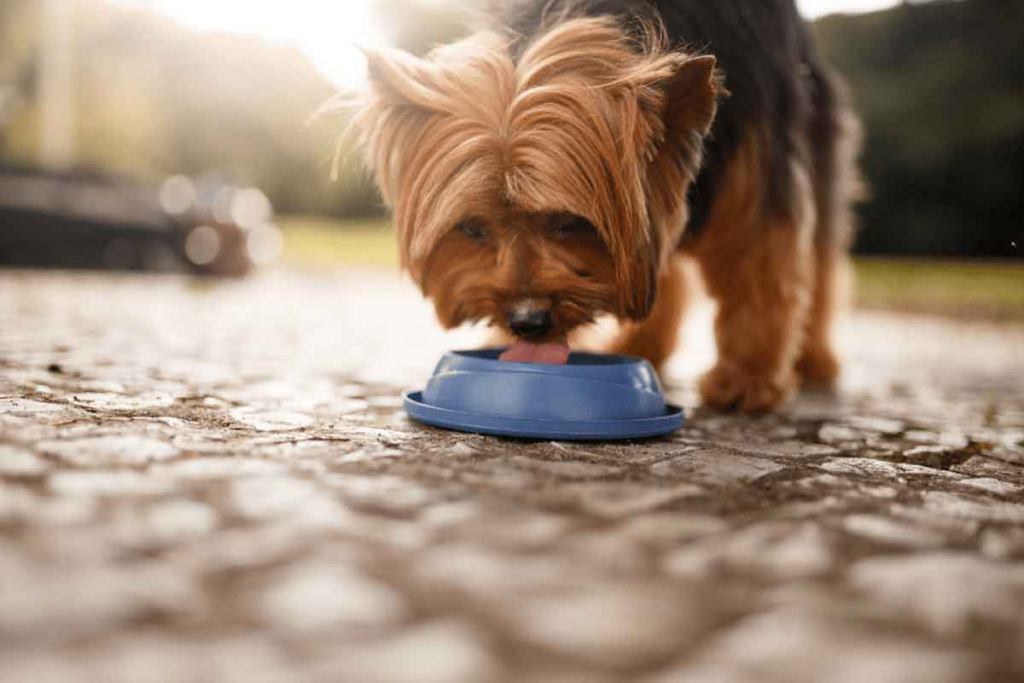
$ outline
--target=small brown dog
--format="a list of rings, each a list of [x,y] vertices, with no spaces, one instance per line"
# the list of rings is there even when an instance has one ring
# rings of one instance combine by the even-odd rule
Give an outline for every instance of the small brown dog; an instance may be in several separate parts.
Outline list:
[[[530,1],[514,4],[496,31],[483,31],[419,58],[397,50],[368,51],[370,89],[359,101],[345,100],[385,201],[393,210],[402,264],[433,303],[444,327],[485,320],[513,339],[507,359],[564,363],[570,333],[608,313],[624,324],[612,350],[645,357],[660,366],[674,350],[686,298],[677,254],[694,256],[719,307],[715,324],[719,361],[699,385],[706,403],[719,408],[757,411],[775,408],[803,382],[832,383],[840,370],[828,337],[851,233],[850,204],[855,188],[856,124],[837,81],[817,55],[792,0]]]

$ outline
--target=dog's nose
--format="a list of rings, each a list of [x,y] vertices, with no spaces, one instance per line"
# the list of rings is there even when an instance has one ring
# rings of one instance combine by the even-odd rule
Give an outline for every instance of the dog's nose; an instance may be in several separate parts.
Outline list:
[[[508,317],[509,327],[515,335],[526,338],[535,338],[543,336],[550,331],[552,324],[550,311],[546,309],[533,307],[518,306],[509,312]]]

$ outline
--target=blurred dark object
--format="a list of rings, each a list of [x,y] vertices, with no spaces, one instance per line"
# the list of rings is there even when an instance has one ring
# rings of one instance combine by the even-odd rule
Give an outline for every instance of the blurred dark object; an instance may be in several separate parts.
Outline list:
[[[209,177],[196,181],[183,176],[170,177],[159,189],[85,173],[46,173],[0,167],[0,266],[101,269],[190,273],[240,277],[256,266],[276,262],[281,250],[281,235],[273,223],[273,209],[263,193],[253,188],[239,188],[224,179]]]
[[[858,252],[940,256],[1021,257],[1024,253],[1024,85],[1024,3],[1020,0],[938,0],[926,3],[905,3],[890,10],[859,15],[825,17],[814,25],[823,50],[848,80],[866,132],[863,166],[872,197],[861,209],[862,228],[857,244]]]

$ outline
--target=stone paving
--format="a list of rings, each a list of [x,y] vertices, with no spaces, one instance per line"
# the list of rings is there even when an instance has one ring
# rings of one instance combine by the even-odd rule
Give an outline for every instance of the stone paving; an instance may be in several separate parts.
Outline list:
[[[707,413],[697,407],[691,378],[708,361],[706,324],[674,364],[669,387],[693,419],[675,436],[624,445],[522,442],[439,431],[410,423],[400,410],[399,392],[422,382],[443,349],[467,342],[468,334],[443,335],[409,285],[377,273],[268,274],[244,282],[200,283],[173,277],[0,272],[0,680],[23,682],[336,681],[362,683],[580,682],[937,683],[1024,681],[1024,330],[859,312],[842,325],[850,365],[842,396],[803,396],[778,415],[756,419]]]

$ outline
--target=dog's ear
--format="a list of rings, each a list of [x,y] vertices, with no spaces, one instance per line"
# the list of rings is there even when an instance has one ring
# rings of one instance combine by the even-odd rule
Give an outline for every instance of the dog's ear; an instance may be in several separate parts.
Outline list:
[[[659,274],[684,229],[687,193],[700,168],[704,139],[711,127],[716,113],[721,80],[715,67],[717,61],[712,56],[689,57],[677,54],[678,60],[669,75],[653,86],[660,91],[659,105],[648,113],[651,135],[646,174],[650,226],[647,244],[633,245],[633,253],[629,254],[630,271],[624,283],[622,311],[628,319],[641,320],[648,316],[654,302]]]
[[[358,142],[384,200],[393,213],[401,263],[419,283],[423,261],[459,216],[473,206],[482,190],[475,178],[486,177],[481,166],[491,162],[481,151],[489,142],[484,133],[499,127],[504,110],[501,104],[512,90],[514,66],[503,43],[496,34],[484,32],[436,49],[424,58],[400,50],[384,48],[364,51],[367,61],[368,86],[361,95],[350,99],[346,107],[351,113],[350,131]]]
[[[658,280],[661,267],[662,237],[657,231],[652,231],[648,242],[637,251],[627,256],[628,270],[626,282],[619,282],[620,306],[622,316],[629,320],[642,321],[650,315],[656,297]]]
[[[720,89],[720,79],[716,70],[716,59],[713,55],[690,57],[683,62],[664,86],[666,95],[664,114],[667,137],[673,132],[694,131],[703,136],[709,131],[717,109],[717,100]]]
[[[671,76],[659,84],[663,97],[659,113],[661,134],[656,140],[652,157],[647,172],[648,187],[652,190],[652,219],[668,222],[667,230],[676,225],[681,230],[685,217],[682,213],[687,193],[700,168],[704,140],[715,118],[719,96],[724,93],[721,74],[716,69],[716,59],[712,56],[683,57]]]

